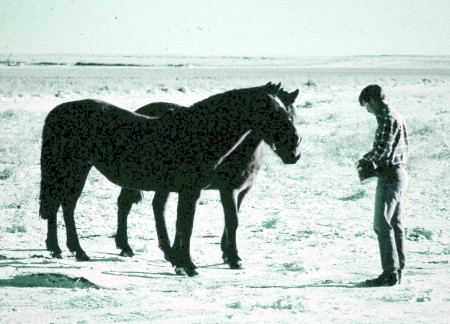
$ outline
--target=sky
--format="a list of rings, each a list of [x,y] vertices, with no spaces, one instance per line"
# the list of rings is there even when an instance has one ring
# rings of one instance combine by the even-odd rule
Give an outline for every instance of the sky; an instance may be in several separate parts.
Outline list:
[[[0,0],[0,54],[40,54],[49,53],[135,55],[257,56],[333,56],[358,55],[450,55],[450,0],[246,0],[38,0]]]

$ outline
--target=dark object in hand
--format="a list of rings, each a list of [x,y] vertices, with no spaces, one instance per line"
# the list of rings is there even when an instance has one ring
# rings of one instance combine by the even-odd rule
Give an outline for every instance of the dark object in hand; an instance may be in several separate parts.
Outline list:
[[[362,159],[357,162],[357,170],[359,178],[362,184],[364,184],[372,180],[373,180],[376,175],[376,169],[373,163],[374,162],[372,162],[368,160]]]

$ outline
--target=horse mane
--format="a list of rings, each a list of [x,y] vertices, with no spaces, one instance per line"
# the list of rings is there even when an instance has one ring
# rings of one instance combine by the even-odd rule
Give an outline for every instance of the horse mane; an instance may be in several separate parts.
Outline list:
[[[285,107],[289,115],[295,117],[295,111],[292,103],[288,103],[286,102],[289,95],[290,94],[283,89],[281,89],[281,83],[276,85],[270,82],[265,85],[254,87],[237,89],[229,90],[222,93],[216,94],[202,100],[194,104],[189,107],[191,109],[210,107],[217,107],[224,106],[220,104],[222,103],[235,101],[239,101],[246,100],[255,98],[258,96],[263,95],[272,96],[279,99],[281,102],[283,107]]]
[[[258,87],[246,88],[229,90],[222,93],[215,94],[198,102],[195,103],[188,108],[193,109],[199,107],[218,106],[226,101],[241,100],[246,97],[251,98],[250,96],[254,96],[258,92],[264,90],[264,86],[260,86]]]

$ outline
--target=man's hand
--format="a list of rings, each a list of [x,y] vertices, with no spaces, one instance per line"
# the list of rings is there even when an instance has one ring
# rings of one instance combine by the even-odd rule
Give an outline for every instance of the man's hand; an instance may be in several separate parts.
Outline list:
[[[366,183],[368,180],[376,175],[376,170],[375,166],[372,161],[363,158],[358,161],[357,166],[357,170],[359,178],[362,183]]]

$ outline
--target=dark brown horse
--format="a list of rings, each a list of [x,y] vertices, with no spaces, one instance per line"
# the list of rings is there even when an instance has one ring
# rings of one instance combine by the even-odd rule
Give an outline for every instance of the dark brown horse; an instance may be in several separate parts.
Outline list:
[[[263,135],[253,130],[242,142],[216,169],[212,182],[206,189],[219,190],[225,218],[225,226],[221,240],[222,258],[232,269],[240,269],[242,265],[237,246],[236,233],[238,226],[238,213],[244,198],[253,185],[258,172],[262,166],[263,152]],[[127,227],[127,218],[133,204],[141,201],[142,195],[140,191],[126,188],[122,188],[118,200],[118,224],[116,238],[116,246],[122,250],[120,255],[132,257],[134,253],[128,242]],[[170,241],[166,227],[164,214],[165,208],[170,192],[166,191],[156,191],[152,202],[159,245],[165,256],[169,261],[171,252]],[[159,102],[149,104],[135,111],[140,114],[164,118],[170,118],[171,114],[180,109],[187,109],[179,105],[168,103]],[[298,89],[290,94],[281,88],[276,94],[287,109],[290,119],[294,121],[295,111],[293,105],[299,93]]]
[[[296,163],[300,157],[299,147],[300,137],[287,109],[278,98],[279,87],[270,83],[265,86],[233,90],[212,96],[187,108],[174,111],[169,118],[149,117],[131,112],[102,101],[94,100],[84,100],[65,103],[54,108],[48,115],[44,123],[41,157],[40,217],[48,220],[47,248],[55,258],[62,257],[57,238],[56,218],[58,209],[62,206],[67,236],[67,247],[76,254],[77,260],[90,260],[79,244],[74,218],[74,210],[90,170],[94,166],[110,181],[124,188],[143,191],[179,192],[175,239],[168,259],[175,267],[177,272],[191,276],[197,273],[190,255],[190,243],[196,206],[201,190],[211,184],[216,170],[228,155],[234,151],[252,131],[260,133],[264,141],[274,146],[279,157],[287,164]]]

